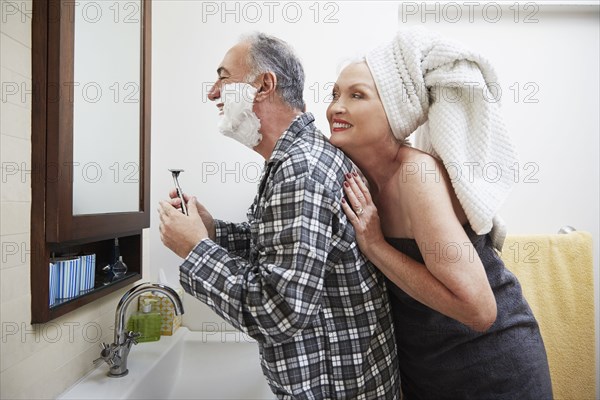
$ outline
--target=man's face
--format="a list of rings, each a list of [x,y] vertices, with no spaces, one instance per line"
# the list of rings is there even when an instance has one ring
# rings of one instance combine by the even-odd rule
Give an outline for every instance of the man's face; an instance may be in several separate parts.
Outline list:
[[[209,100],[214,101],[221,98],[221,91],[224,84],[231,83],[245,82],[245,79],[250,71],[247,64],[247,59],[249,47],[249,43],[239,43],[231,48],[225,55],[221,63],[217,69],[218,78],[216,82],[214,83],[207,96]],[[221,115],[223,114],[223,103],[221,102],[217,104]]]
[[[241,43],[229,49],[217,70],[218,78],[208,94],[208,100],[217,101],[217,106],[220,112],[219,131],[224,135],[232,138],[248,147],[253,148],[259,144],[262,139],[262,135],[259,131],[261,126],[260,120],[253,110],[257,89],[245,81],[250,71],[247,62],[249,43]]]

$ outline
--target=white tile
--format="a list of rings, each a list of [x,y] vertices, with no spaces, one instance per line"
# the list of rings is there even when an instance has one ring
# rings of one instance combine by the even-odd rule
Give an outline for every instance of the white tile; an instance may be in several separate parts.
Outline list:
[[[101,316],[100,309],[98,305],[99,299],[98,300],[91,302],[64,316],[59,318],[59,321],[61,321],[68,317],[68,318],[76,320],[81,322],[85,324],[90,321],[96,321]]]
[[[77,318],[82,315],[77,310],[70,319],[67,315],[49,323],[32,326],[26,324],[22,327],[29,332],[36,332],[23,337],[19,331],[16,335],[9,335],[2,347],[2,382],[2,398],[54,398],[88,372],[93,366],[92,361],[99,356],[100,348],[98,344],[102,341],[112,342],[112,332],[109,328],[112,318],[97,319],[93,323],[102,327],[99,335],[90,332],[94,329],[88,329],[88,337],[84,332],[91,323],[84,323]],[[23,322],[18,322],[19,329]],[[32,382],[31,376],[36,377]]]
[[[115,314],[114,309],[112,312],[103,314],[99,317],[93,321],[97,325],[98,331],[94,332],[90,323],[86,337],[87,341],[90,346],[94,346],[99,351],[99,346],[101,342],[112,343],[114,340],[114,330]]]
[[[33,0],[21,0],[20,3],[20,11],[31,19],[32,17],[33,4]]]
[[[4,235],[0,236],[0,247],[2,255],[0,259],[0,268],[5,269],[17,267],[30,264],[31,257],[30,232],[10,235]],[[1,294],[4,298],[4,293]]]
[[[1,21],[3,22],[10,17],[21,18],[21,16],[17,15],[17,11],[21,13],[25,17],[31,20],[32,16],[32,8],[33,0],[0,0],[0,8],[2,17]]]
[[[76,358],[61,366],[56,370],[51,379],[43,384],[45,391],[41,394],[47,393],[52,394],[50,398],[54,399],[72,385],[76,383],[79,379],[94,368],[93,360],[98,357],[99,349],[93,348],[88,348]]]
[[[3,103],[7,102],[26,109],[31,110],[32,94],[32,83],[30,78],[4,67],[0,67],[0,81],[2,86],[0,91],[1,95],[0,101]],[[6,114],[2,113],[2,119],[6,118]]]
[[[31,313],[30,306],[31,306],[29,293],[25,296],[4,301],[0,304],[0,309],[1,313],[0,315],[2,323],[14,323],[19,325],[19,335],[8,335],[2,338],[7,340],[11,337],[16,337],[21,338],[21,334],[24,334],[27,338],[27,334],[20,326],[23,321],[28,325],[30,325],[31,317]],[[2,342],[4,350],[4,339]]]
[[[0,114],[2,117],[0,121],[0,134],[21,138],[22,139],[31,140],[31,110],[24,107],[25,106],[20,106],[7,102],[0,102]]]
[[[0,235],[8,235],[25,233],[30,232],[30,223],[31,219],[30,216],[31,204],[28,202],[2,202],[0,212]]]
[[[0,0],[0,24],[8,23],[7,22],[9,18],[29,19],[31,24],[32,16],[32,4],[33,0]]]
[[[57,337],[56,332],[61,334],[60,338],[56,343],[51,345],[56,352],[53,356],[54,361],[57,368],[79,358],[84,353],[93,348],[98,358],[100,351],[100,343],[106,338],[110,338],[110,344],[113,340],[111,327],[114,317],[109,319],[105,318],[97,318],[85,321],[80,319],[77,315],[70,316],[66,315],[54,321],[54,337]],[[87,360],[91,363],[92,360]]]
[[[30,293],[30,266],[27,264],[23,264],[18,266],[10,268],[4,268],[0,270],[0,289],[1,287],[0,301],[3,303],[22,297],[28,297]],[[4,252],[5,248],[3,247],[3,252],[2,257],[4,260]]]
[[[113,318],[118,303],[125,292],[131,288],[131,286],[126,286],[128,287],[123,288],[104,297],[95,302],[99,308],[101,316],[107,314],[111,314],[112,312]]]
[[[32,77],[31,70],[31,49],[18,42],[7,35],[0,33],[0,60],[2,66],[30,78]]]
[[[30,295],[2,302],[0,306],[1,313],[3,334],[2,341],[0,348],[0,371],[4,371],[24,362],[36,354],[42,352],[48,344],[38,326],[33,326],[30,324],[31,318],[31,298]]]
[[[19,1],[3,1],[0,5],[0,20],[1,26],[0,31],[26,46],[30,48],[31,46],[31,29],[32,19],[20,11],[20,7],[26,5]]]
[[[0,163],[0,201],[4,202],[8,201],[21,202],[31,202],[31,177],[29,171],[21,171],[21,167],[27,168],[27,165],[20,165],[14,162],[8,162],[4,163]]]
[[[31,140],[16,137],[4,134],[0,134],[0,160],[3,166],[10,165],[26,166],[31,165]]]
[[[17,399],[48,398],[44,396],[44,388],[43,383],[54,376],[54,368],[49,368],[48,365],[52,361],[44,351],[38,351],[22,361],[2,371],[2,393],[4,398]]]
[[[46,323],[30,325],[30,295],[22,299],[12,300],[1,303],[4,334],[1,353],[1,366],[2,372],[21,364],[41,363],[44,370],[55,370],[79,358],[93,348],[95,354],[99,354],[101,341],[112,342],[113,337],[112,324],[114,320],[114,313],[112,316],[87,318],[94,313],[83,313],[78,310]],[[42,360],[32,361],[38,358],[42,354]]]
[[[82,338],[82,330],[83,324],[74,319],[68,319],[61,322],[55,320],[44,324],[40,324],[39,329],[41,340],[49,344],[42,350],[44,353],[44,368],[51,371],[56,369],[63,365],[67,360],[71,360],[88,346],[84,346],[85,342]]]

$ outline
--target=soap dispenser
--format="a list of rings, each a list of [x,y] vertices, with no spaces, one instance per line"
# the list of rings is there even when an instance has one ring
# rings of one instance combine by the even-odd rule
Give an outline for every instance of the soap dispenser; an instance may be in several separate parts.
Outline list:
[[[142,334],[137,339],[138,342],[146,342],[157,341],[160,339],[161,323],[161,314],[158,312],[152,312],[152,305],[157,301],[153,299],[144,299],[142,306],[142,311],[140,311],[133,313],[128,322],[127,327],[128,331],[138,332]]]

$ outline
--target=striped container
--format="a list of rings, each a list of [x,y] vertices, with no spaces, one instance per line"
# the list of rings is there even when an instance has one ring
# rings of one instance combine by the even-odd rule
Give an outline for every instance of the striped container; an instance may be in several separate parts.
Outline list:
[[[94,288],[95,280],[95,254],[91,254],[80,257],[82,266],[80,280],[80,293],[84,293]]]
[[[94,288],[95,280],[95,262],[96,258],[95,254],[91,254],[72,258],[57,259],[50,263],[49,294],[49,302],[50,306],[54,305],[60,300],[70,299],[78,296]]]

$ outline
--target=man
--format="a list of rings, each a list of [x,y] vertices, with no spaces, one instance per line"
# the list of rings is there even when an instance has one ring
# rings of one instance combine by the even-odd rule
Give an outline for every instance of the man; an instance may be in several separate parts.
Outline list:
[[[228,51],[217,70],[218,78],[207,97],[212,101],[221,100],[217,105],[223,115],[219,130],[250,147],[263,156],[266,161],[255,200],[248,212],[248,222],[236,224],[215,220],[195,198],[188,199],[188,217],[176,209],[181,204],[177,198],[159,205],[161,241],[185,260],[180,267],[180,279],[185,290],[205,303],[231,324],[258,341],[263,371],[272,390],[280,399],[399,399],[399,382],[391,313],[383,278],[361,254],[355,241],[354,232],[341,207],[343,177],[352,171],[352,163],[315,128],[313,115],[303,112],[305,106],[302,98],[304,74],[301,64],[289,46],[280,40],[263,34],[256,34],[243,40]]]

